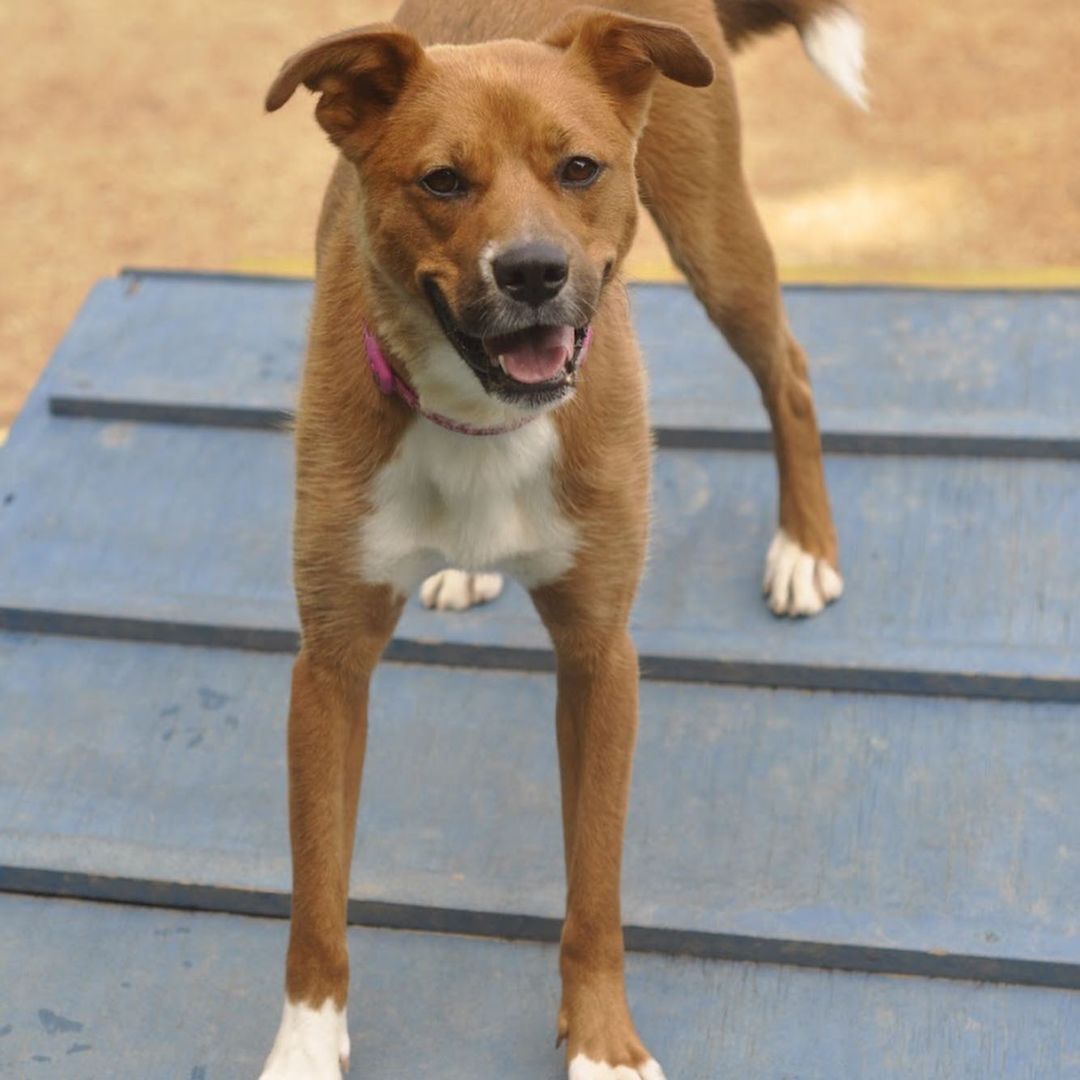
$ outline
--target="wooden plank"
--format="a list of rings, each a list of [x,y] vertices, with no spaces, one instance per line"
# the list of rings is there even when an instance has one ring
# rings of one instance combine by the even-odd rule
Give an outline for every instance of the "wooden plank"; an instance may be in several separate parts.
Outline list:
[[[941,293],[909,289],[792,289],[786,293],[793,323],[812,358],[826,448],[846,452],[964,454],[1077,458],[1080,454],[1080,388],[1067,361],[1080,347],[1080,296],[1061,292],[1030,295]],[[135,274],[99,283],[55,357],[51,379],[51,406],[57,414],[266,428],[281,426],[293,407],[311,288],[305,281]],[[661,445],[686,448],[762,449],[767,443],[766,425],[755,387],[685,288],[655,285],[632,287],[636,321],[651,373],[652,409]]]
[[[628,940],[633,949],[1080,987],[1080,791],[1072,780],[1080,750],[1080,708],[1069,706],[798,693],[645,683],[624,879]],[[289,882],[284,777],[284,731],[290,660],[231,651],[0,635],[0,713],[5,751],[0,769],[0,888],[283,915]],[[563,893],[558,786],[553,738],[554,686],[550,677],[383,665],[374,682],[369,755],[352,888],[355,922],[549,940],[557,936]]]
[[[55,354],[49,372],[52,393],[92,399],[103,396],[197,407],[201,404],[284,410],[293,409],[298,367],[303,352],[312,290],[310,281],[224,279],[213,276],[174,277],[126,276],[98,281]]]
[[[280,969],[285,946],[284,925],[260,920],[0,897],[0,950],[7,961],[0,974],[0,1077],[62,1076],[67,1080],[145,1080],[226,1080],[257,1076],[280,1013]],[[1064,992],[649,957],[631,957],[628,967],[629,998],[642,1034],[671,1077],[798,1077],[802,1080],[986,1080],[1069,1080],[1080,1057],[1080,995]],[[559,994],[553,947],[357,929],[350,935],[352,978],[350,1024],[354,1070],[371,1080],[429,1076],[460,1080],[566,1076],[552,1035]]]
[[[772,618],[758,595],[761,562],[773,528],[775,478],[767,455],[664,451],[657,456],[653,555],[634,618],[634,632],[651,676],[692,680],[901,692],[1080,700],[1080,622],[1073,617],[1076,573],[1072,539],[1080,529],[1080,493],[1075,466],[1069,463],[838,457],[827,463],[844,555],[847,593],[841,603],[814,621],[797,623]],[[50,418],[32,404],[0,458],[0,619],[7,627],[287,649],[295,644],[294,602],[289,584],[290,445],[282,435]],[[545,636],[525,596],[515,587],[487,609],[439,616],[411,601],[399,628],[396,658],[536,668],[550,665]]]

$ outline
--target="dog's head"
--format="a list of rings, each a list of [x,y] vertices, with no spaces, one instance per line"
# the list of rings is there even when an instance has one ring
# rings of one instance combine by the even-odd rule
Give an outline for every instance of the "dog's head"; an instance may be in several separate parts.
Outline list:
[[[713,65],[684,29],[585,7],[573,12],[538,42],[502,41],[470,46],[436,46],[426,50],[405,31],[386,25],[349,31],[313,44],[287,61],[265,99],[268,111],[281,107],[301,83],[320,94],[315,117],[360,175],[361,207],[357,230],[360,247],[381,284],[404,306],[421,309],[433,330],[453,344],[443,363],[466,364],[485,394],[527,409],[552,404],[569,394],[591,319],[604,287],[630,246],[636,223],[635,149],[657,74],[694,86],[706,86],[713,78]]]

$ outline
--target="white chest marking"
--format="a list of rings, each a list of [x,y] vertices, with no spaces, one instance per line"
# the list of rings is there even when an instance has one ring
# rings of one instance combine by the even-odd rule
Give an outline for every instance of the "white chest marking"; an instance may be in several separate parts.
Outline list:
[[[470,436],[448,431],[422,419],[410,425],[392,459],[376,474],[370,494],[372,512],[362,521],[359,539],[359,570],[366,581],[388,584],[407,595],[424,577],[447,565],[469,570],[505,570],[528,588],[554,580],[570,569],[577,540],[576,529],[560,510],[552,488],[554,463],[560,446],[551,418],[541,417],[519,429],[499,436]]]

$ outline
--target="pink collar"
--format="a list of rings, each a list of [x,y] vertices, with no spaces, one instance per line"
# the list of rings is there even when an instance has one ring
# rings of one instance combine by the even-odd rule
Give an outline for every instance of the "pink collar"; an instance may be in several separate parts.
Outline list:
[[[365,325],[363,332],[365,349],[370,369],[379,390],[386,396],[396,396],[411,409],[430,421],[448,430],[461,434],[475,436],[490,436],[504,434],[521,428],[536,418],[539,413],[523,417],[519,421],[505,426],[479,427],[454,420],[436,412],[424,409],[420,404],[418,395],[409,383],[394,370],[386,358],[374,333]],[[581,346],[579,364],[583,359],[591,341],[592,331],[590,327]]]

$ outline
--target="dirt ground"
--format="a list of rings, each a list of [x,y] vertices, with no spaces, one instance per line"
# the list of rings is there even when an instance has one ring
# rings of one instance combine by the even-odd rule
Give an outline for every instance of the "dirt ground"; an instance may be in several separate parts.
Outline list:
[[[94,280],[127,265],[303,271],[310,263],[312,229],[331,154],[302,100],[270,118],[259,111],[263,92],[284,56],[322,33],[390,16],[395,5],[378,0],[213,0],[56,0],[35,4],[4,0],[0,5],[7,105],[0,113],[0,241],[5,267],[0,283],[0,430],[8,423]],[[744,117],[747,169],[787,276],[947,277],[976,274],[1044,280],[1075,278],[1080,259],[1080,13],[1077,0],[860,0],[867,27],[872,112],[863,115],[840,97],[803,58],[793,32],[755,45],[736,61]],[[644,228],[632,264],[636,276],[667,276],[671,270],[653,230]]]

